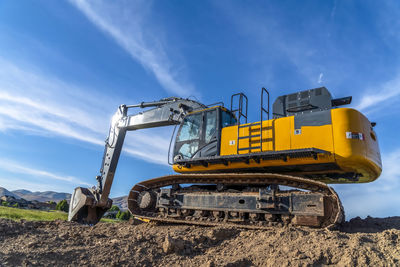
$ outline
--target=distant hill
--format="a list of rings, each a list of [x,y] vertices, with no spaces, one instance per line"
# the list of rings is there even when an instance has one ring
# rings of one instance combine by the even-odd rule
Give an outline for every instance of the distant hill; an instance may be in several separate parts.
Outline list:
[[[17,195],[13,193],[2,187],[0,187],[0,197],[3,196],[10,196],[14,197],[18,199],[19,199],[22,198]]]
[[[0,197],[5,195],[14,197],[18,199],[22,198],[26,200],[31,201],[35,200],[41,202],[53,201],[58,203],[60,201],[65,199],[69,202],[71,197],[71,193],[63,193],[51,191],[37,192],[32,192],[28,190],[22,189],[10,191],[0,186]],[[128,210],[127,203],[127,196],[123,196],[121,197],[117,197],[112,199],[113,201],[113,205],[117,205],[120,209],[124,210]]]
[[[21,189],[17,190],[12,191],[15,193],[24,194],[29,194],[33,192],[27,190]]]
[[[128,210],[127,198],[129,197],[126,196],[122,196],[124,197],[120,197],[112,198],[113,202],[113,206],[114,205],[118,206],[121,210]]]
[[[51,201],[58,202],[65,199],[69,200],[71,198],[71,194],[67,193],[60,193],[52,191],[38,192],[32,192],[28,190],[20,189],[22,190],[18,190],[10,191],[21,198],[23,198],[30,201],[36,200],[42,202]]]

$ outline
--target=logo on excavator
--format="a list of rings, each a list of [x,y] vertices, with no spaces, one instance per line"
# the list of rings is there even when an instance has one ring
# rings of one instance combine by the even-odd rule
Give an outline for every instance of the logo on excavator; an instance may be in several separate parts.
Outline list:
[[[353,139],[364,140],[364,136],[363,133],[351,132],[346,132],[346,138],[349,139]]]

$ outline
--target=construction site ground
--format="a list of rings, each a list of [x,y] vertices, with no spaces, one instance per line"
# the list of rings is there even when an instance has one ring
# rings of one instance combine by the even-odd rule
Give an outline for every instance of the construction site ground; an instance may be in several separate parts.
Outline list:
[[[333,231],[300,227],[283,226],[273,227],[263,230],[249,230],[229,228],[147,223],[136,224],[132,222],[120,223],[100,223],[94,226],[86,226],[64,221],[14,221],[0,218],[0,266],[134,266],[327,266],[400,266],[400,217],[380,218],[367,218],[365,219],[356,218],[345,223],[341,229]]]

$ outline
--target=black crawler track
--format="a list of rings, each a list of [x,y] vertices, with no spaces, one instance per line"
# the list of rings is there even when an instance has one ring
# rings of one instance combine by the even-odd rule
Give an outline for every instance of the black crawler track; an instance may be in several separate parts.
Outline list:
[[[199,184],[203,185],[207,184],[212,185],[222,184],[227,185],[263,186],[268,185],[281,185],[306,190],[312,193],[318,193],[328,199],[329,207],[325,209],[325,214],[318,227],[334,228],[344,221],[344,212],[339,197],[333,189],[325,184],[314,180],[286,175],[267,173],[226,173],[222,174],[181,174],[164,176],[144,181],[134,186],[131,190],[128,197],[128,207],[133,216],[139,219],[147,221],[152,221],[210,226],[216,226],[218,225],[252,229],[261,229],[266,228],[272,225],[291,223],[291,218],[278,218],[274,220],[265,220],[255,221],[247,218],[244,220],[232,220],[212,217],[212,211],[206,209],[208,216],[169,216],[167,211],[162,212],[163,209],[156,209],[153,211],[144,211],[139,207],[138,198],[141,192],[151,190],[157,190],[163,187],[180,184]],[[302,191],[299,191],[293,194],[306,194]]]

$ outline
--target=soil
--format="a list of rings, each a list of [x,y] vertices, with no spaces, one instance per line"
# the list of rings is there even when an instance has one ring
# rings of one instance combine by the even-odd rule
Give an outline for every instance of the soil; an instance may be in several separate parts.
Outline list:
[[[133,222],[119,223],[100,223],[94,226],[86,226],[63,221],[41,222],[23,221],[17,222],[0,218],[0,266],[119,266],[123,265],[134,266],[324,266],[328,265],[339,266],[400,266],[400,217],[378,218],[367,217],[366,219],[355,218],[344,224],[340,230],[331,231],[324,229],[285,226],[269,228],[265,230],[249,230],[215,227],[205,227],[182,225],[163,225],[151,223],[134,224]]]

